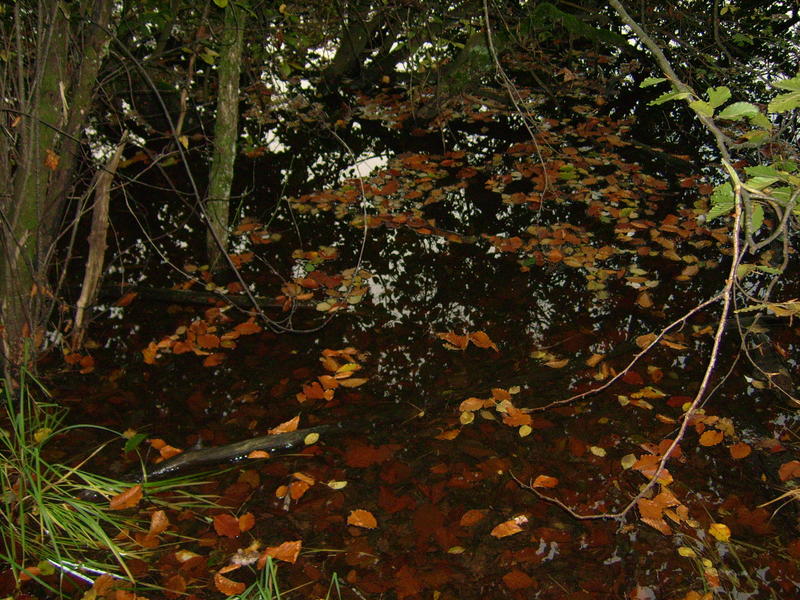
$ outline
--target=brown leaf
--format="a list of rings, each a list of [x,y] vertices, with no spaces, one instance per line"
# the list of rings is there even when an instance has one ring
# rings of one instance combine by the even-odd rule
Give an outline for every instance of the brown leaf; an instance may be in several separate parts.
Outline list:
[[[517,590],[529,588],[535,586],[535,581],[526,573],[518,569],[515,569],[505,574],[502,578],[504,583],[511,590]]]
[[[223,513],[215,516],[213,520],[215,530],[218,535],[231,538],[238,537],[241,532],[239,526],[238,520],[233,516],[227,513]]]
[[[473,411],[478,410],[484,407],[484,400],[475,397],[471,397],[461,402],[459,406],[459,411],[464,412],[469,411]]]
[[[140,483],[130,488],[111,498],[109,502],[109,508],[112,510],[121,510],[134,507],[138,504],[142,497],[142,487]]]
[[[170,523],[164,510],[157,510],[151,515],[151,519],[149,531],[149,535],[157,535],[166,530]]]
[[[485,518],[486,514],[486,510],[471,509],[464,513],[461,518],[459,524],[464,527],[468,527],[472,526],[476,524]]]
[[[347,520],[347,524],[368,529],[373,529],[377,528],[377,520],[371,512],[361,509],[357,509],[350,512]]]
[[[445,333],[437,333],[436,335],[441,339],[445,341],[445,348],[456,350],[465,350],[469,342],[469,337],[466,335],[458,335],[452,332],[447,332]]]
[[[206,357],[203,362],[203,366],[208,367],[212,367],[217,366],[226,360],[226,355],[223,353],[215,353]]]

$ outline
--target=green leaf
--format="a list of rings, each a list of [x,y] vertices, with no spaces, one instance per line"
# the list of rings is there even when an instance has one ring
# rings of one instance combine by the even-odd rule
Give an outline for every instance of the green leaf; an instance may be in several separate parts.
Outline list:
[[[702,100],[697,100],[690,103],[689,106],[694,110],[701,115],[709,118],[713,117],[714,111],[713,107],[707,102]]]
[[[748,263],[740,263],[737,267],[736,271],[736,275],[738,279],[742,279],[745,277],[756,268],[756,265]]]
[[[778,113],[790,111],[796,108],[800,107],[800,92],[792,92],[779,95],[769,102],[768,109],[769,111]]]
[[[134,450],[148,437],[147,434],[142,433],[138,433],[129,438],[126,442],[123,448],[125,452],[129,452]]]
[[[748,115],[748,118],[752,124],[760,127],[766,130],[770,130],[774,127],[772,123],[767,116],[760,112],[753,115]]]
[[[708,103],[714,108],[719,107],[730,99],[731,95],[730,88],[724,86],[714,88],[710,88],[706,91],[709,98]]]
[[[776,168],[782,171],[790,173],[794,172],[797,168],[797,163],[793,161],[789,160],[782,160],[784,161],[779,161],[774,164],[775,168]]]
[[[745,172],[752,177],[780,177],[781,173],[777,169],[772,166],[766,165],[760,165],[756,166],[750,167],[745,168]]]
[[[663,94],[654,100],[648,103],[649,106],[653,106],[663,104],[667,102],[685,99],[691,95],[689,92],[681,92],[673,91],[671,92],[667,92]]]
[[[764,212],[763,207],[760,203],[756,203],[752,205],[752,209],[750,221],[750,232],[753,233],[757,232],[761,227],[763,223],[764,217]]]
[[[800,91],[800,75],[792,78],[779,80],[772,83],[773,86],[782,89],[793,91]]]
[[[762,129],[748,131],[742,136],[749,141],[755,144],[760,144],[764,142],[770,138],[769,132]]]
[[[705,217],[710,221],[720,216],[729,214],[734,209],[734,201],[733,190],[731,184],[727,182],[716,187],[711,197],[712,206]]]
[[[649,77],[642,81],[639,87],[642,88],[650,87],[657,84],[668,80],[665,78],[661,78]]]
[[[745,102],[737,102],[728,106],[718,114],[718,118],[737,121],[745,117],[751,117],[759,112],[758,108],[753,104]]]
[[[747,186],[758,190],[762,190],[778,181],[780,181],[780,177],[753,177],[746,181]]]
[[[766,273],[774,275],[778,275],[782,272],[780,268],[766,266],[764,265],[759,265],[758,264],[757,269]]]
[[[228,4],[228,0],[214,0],[214,2],[218,7],[222,8],[226,8]]]

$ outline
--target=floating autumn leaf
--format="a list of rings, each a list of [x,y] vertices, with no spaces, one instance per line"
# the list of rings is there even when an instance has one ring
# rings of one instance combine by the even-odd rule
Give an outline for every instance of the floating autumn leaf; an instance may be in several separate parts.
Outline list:
[[[239,525],[239,521],[232,515],[225,513],[220,513],[222,514],[215,515],[213,519],[214,528],[217,534],[221,536],[232,538],[238,537],[241,532]]]
[[[238,324],[232,329],[240,335],[250,335],[258,333],[262,331],[261,326],[251,320]]]
[[[665,535],[670,535],[672,530],[663,518],[664,506],[657,502],[646,498],[642,498],[637,501],[637,505],[639,509],[641,520],[648,525]]]
[[[568,364],[569,359],[566,358],[562,359],[557,359],[548,361],[544,363],[544,365],[551,368],[558,369],[562,368]]]
[[[351,511],[347,519],[347,523],[348,525],[360,527],[368,529],[375,529],[377,526],[377,520],[371,512],[361,509],[358,509]]]
[[[203,362],[203,367],[212,367],[220,365],[221,363],[225,361],[227,357],[224,353],[213,353],[206,357]]]
[[[657,335],[650,333],[648,334],[640,335],[635,339],[635,343],[638,347],[643,349],[648,346],[655,341]]]
[[[557,478],[545,475],[538,475],[531,485],[531,487],[538,488],[551,488],[555,487],[559,483]]]
[[[289,495],[292,500],[299,500],[306,492],[311,486],[307,482],[303,481],[294,481],[289,484]]]
[[[780,480],[784,482],[794,478],[800,478],[800,461],[792,460],[781,465],[778,472]]]
[[[742,459],[750,455],[752,451],[751,446],[743,442],[739,442],[734,444],[729,447],[729,451],[732,458],[736,460]]]
[[[214,576],[214,584],[218,591],[227,596],[237,595],[242,593],[247,586],[243,583],[234,581],[225,577],[218,572]]]
[[[456,438],[460,433],[461,429],[454,429],[450,430],[446,430],[435,436],[435,439],[450,441]]]
[[[585,365],[591,368],[595,367],[599,363],[604,359],[605,355],[601,354],[594,353],[585,361]]]
[[[349,378],[347,379],[343,379],[339,381],[339,384],[344,387],[351,388],[359,387],[368,381],[366,378]]]
[[[170,523],[164,510],[157,510],[152,513],[148,535],[157,535],[166,530]]]
[[[270,455],[267,451],[261,450],[255,450],[248,453],[247,458],[250,459],[266,459],[270,457]]]
[[[446,332],[444,333],[437,333],[436,336],[445,341],[444,345],[446,349],[457,350],[465,350],[469,342],[469,337],[466,335],[459,335],[452,332]]]
[[[296,431],[299,425],[299,421],[300,417],[298,415],[293,418],[285,422],[284,422],[273,428],[268,430],[268,433],[271,435],[282,433],[286,433]]]
[[[709,533],[715,538],[719,541],[723,542],[727,542],[730,540],[731,532],[728,526],[722,523],[712,523],[709,527]]]
[[[242,532],[245,532],[251,529],[255,524],[255,518],[251,511],[240,516],[238,519],[239,530]]]
[[[498,348],[485,332],[481,331],[477,331],[469,334],[469,340],[475,345],[480,348],[491,348],[497,352],[499,352]]]
[[[515,569],[505,574],[502,578],[504,583],[510,590],[517,590],[529,588],[535,586],[535,581],[526,573],[518,569]]]
[[[459,526],[468,527],[473,526],[485,518],[487,510],[470,509],[463,514],[459,522]]]
[[[527,517],[521,515],[499,524],[492,529],[490,535],[497,538],[501,538],[516,534],[522,531],[521,525],[527,523]]]
[[[138,292],[127,292],[116,301],[113,305],[120,307],[125,307],[130,305],[134,299],[138,296]]]
[[[637,461],[637,457],[633,454],[627,454],[621,458],[620,463],[624,470],[630,469]]]
[[[312,445],[316,443],[319,439],[320,437],[319,433],[313,432],[305,436],[303,441],[306,446]]]
[[[284,542],[279,546],[271,546],[265,549],[258,561],[258,568],[263,569],[268,557],[294,564],[300,554],[300,550],[303,545],[302,540],[296,540],[292,542]]]
[[[473,397],[470,397],[462,402],[459,406],[459,411],[463,412],[470,411],[474,411],[483,408],[485,401],[481,399]]]
[[[716,445],[723,441],[724,435],[722,432],[715,429],[708,429],[701,434],[699,441],[700,445],[703,446],[708,447]]]
[[[138,484],[112,497],[109,502],[109,508],[112,510],[121,510],[135,507],[142,498],[143,492],[141,484]]]

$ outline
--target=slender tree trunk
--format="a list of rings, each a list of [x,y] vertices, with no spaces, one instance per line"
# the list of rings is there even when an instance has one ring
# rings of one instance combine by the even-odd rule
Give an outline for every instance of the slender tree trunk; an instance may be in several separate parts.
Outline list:
[[[13,59],[0,63],[3,107],[20,116],[11,136],[3,136],[0,151],[13,158],[4,169],[7,179],[3,185],[4,193],[0,202],[0,342],[5,370],[34,360],[44,341],[48,315],[55,301],[47,279],[51,275],[57,240],[64,230],[63,213],[74,179],[78,139],[86,125],[100,65],[106,53],[112,3],[102,0],[90,0],[82,5],[41,0],[32,11],[23,11],[18,3],[14,3]]]
[[[221,38],[222,44],[218,69],[219,77],[219,85],[216,120],[214,134],[214,148],[206,208],[208,227],[206,243],[210,269],[216,270],[224,264],[223,253],[227,252],[230,196],[233,177],[234,164],[237,151],[239,105],[239,81],[241,65],[245,11],[236,9],[234,2],[229,2],[225,10],[224,26]]]

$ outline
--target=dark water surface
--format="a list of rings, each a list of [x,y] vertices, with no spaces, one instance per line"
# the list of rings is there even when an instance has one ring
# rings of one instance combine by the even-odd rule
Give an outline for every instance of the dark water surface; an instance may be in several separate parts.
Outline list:
[[[343,420],[357,420],[360,429],[329,440],[308,455],[275,458],[252,468],[257,474],[243,493],[239,472],[220,476],[219,486],[236,513],[253,512],[257,526],[236,540],[218,539],[211,561],[220,563],[255,536],[267,546],[302,538],[305,552],[296,565],[280,567],[285,588],[307,584],[296,596],[316,598],[334,572],[343,583],[343,598],[683,598],[691,590],[703,592],[703,557],[720,573],[719,598],[791,598],[800,580],[793,508],[771,517],[760,505],[781,493],[776,471],[792,451],[772,452],[763,441],[778,439],[796,427],[796,416],[772,392],[748,386],[749,367],[740,363],[707,404],[706,413],[730,418],[737,438],[704,448],[692,428],[682,444],[683,457],[671,463],[672,491],[688,508],[693,524],[669,522],[674,534],[668,537],[630,515],[626,521],[576,519],[517,485],[543,474],[559,479],[557,487],[542,490],[581,514],[612,512],[623,507],[647,479],[620,464],[623,457],[675,435],[682,404],[692,396],[701,378],[712,338],[700,330],[714,322],[714,310],[696,315],[681,331],[673,347],[659,346],[610,390],[534,416],[525,438],[495,410],[477,411],[473,423],[461,425],[460,403],[470,397],[491,398],[493,388],[512,389],[516,408],[534,408],[588,389],[624,366],[638,350],[634,338],[659,329],[720,289],[728,266],[711,227],[696,224],[698,193],[689,194],[663,173],[648,174],[627,147],[626,158],[584,130],[582,141],[559,136],[547,161],[570,155],[579,175],[562,166],[554,170],[555,191],[537,202],[505,203],[501,194],[535,194],[538,157],[529,149],[519,152],[496,134],[490,144],[463,133],[446,145],[421,137],[433,165],[427,173],[412,161],[395,158],[369,180],[376,190],[395,178],[400,189],[370,195],[368,213],[401,217],[368,229],[360,267],[371,274],[365,299],[315,332],[325,316],[311,308],[297,311],[292,322],[298,333],[244,336],[222,365],[207,369],[194,354],[165,355],[154,365],[143,364],[140,350],[203,314],[200,308],[137,300],[118,318],[97,322],[97,372],[65,383],[59,395],[76,419],[147,432],[175,446],[217,445],[255,435],[300,413],[302,425]],[[258,257],[242,271],[267,294],[278,295],[273,267],[286,279],[306,262],[292,258],[293,250],[335,246],[340,257],[319,267],[332,274],[357,264],[364,233],[357,223],[361,209],[331,199],[328,208],[297,189],[291,213],[284,202],[268,229],[281,240],[255,249]],[[322,374],[321,352],[353,346],[360,352],[364,386],[337,390],[333,401],[298,402],[296,394]],[[299,470],[319,481],[348,481],[341,491],[315,484],[297,501],[287,502],[274,495]],[[671,224],[673,215],[686,235],[665,229],[679,256],[691,255],[703,265],[697,277],[678,279],[688,262],[668,258],[653,232]],[[146,283],[161,286],[177,279],[143,245],[138,251],[131,231],[122,234],[147,267]],[[498,348],[446,349],[437,333],[485,332]],[[263,200],[276,191],[256,186],[244,200],[244,213],[268,217]],[[348,527],[345,520],[353,509],[369,510],[379,521],[375,530]],[[521,515],[527,519],[520,533],[499,539],[489,534],[496,525]],[[712,521],[730,525],[736,544],[722,544],[707,534]],[[774,331],[773,338],[796,357],[797,327]],[[738,440],[754,446],[750,457],[734,461],[726,447]],[[198,236],[185,227],[171,235],[170,244],[185,236],[188,264]],[[628,400],[648,385],[661,392],[638,405]],[[730,368],[736,344],[730,341],[720,362],[720,374]],[[522,247],[510,252],[493,236],[520,238]],[[585,364],[592,354],[605,354],[604,367]],[[484,517],[473,525],[462,520],[471,509]],[[695,549],[697,560],[677,554],[681,545]],[[441,433],[459,429],[456,439],[441,439]],[[797,280],[787,278],[785,289],[797,289]],[[561,249],[562,259],[553,261],[552,248]],[[100,467],[114,470],[116,456]]]

